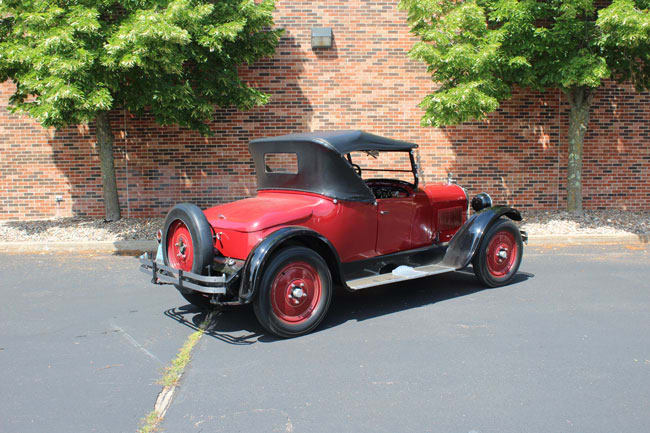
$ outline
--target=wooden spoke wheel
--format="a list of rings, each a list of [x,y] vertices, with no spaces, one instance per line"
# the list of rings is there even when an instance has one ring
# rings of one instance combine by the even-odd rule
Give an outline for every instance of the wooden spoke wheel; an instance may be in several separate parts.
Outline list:
[[[254,311],[259,321],[266,330],[278,336],[285,337],[292,337],[308,333],[318,326],[325,316],[331,302],[332,290],[332,278],[326,263],[321,256],[311,249],[303,247],[290,247],[280,251],[269,262],[263,272],[259,292],[254,302]]]
[[[212,240],[212,232],[209,224],[202,210],[193,204],[183,203],[175,206],[168,214],[165,221],[162,240],[162,246],[164,263],[168,266],[188,272],[204,275],[214,259],[214,248]],[[211,308],[209,297],[200,293],[189,291],[177,286],[180,293],[187,301],[196,306],[203,309]]]
[[[473,266],[475,274],[480,281],[485,285],[489,287],[496,287],[505,285],[511,282],[513,278],[516,274],[521,262],[523,245],[520,232],[516,225],[508,220],[501,218],[496,221],[488,230],[483,239],[473,259]]]

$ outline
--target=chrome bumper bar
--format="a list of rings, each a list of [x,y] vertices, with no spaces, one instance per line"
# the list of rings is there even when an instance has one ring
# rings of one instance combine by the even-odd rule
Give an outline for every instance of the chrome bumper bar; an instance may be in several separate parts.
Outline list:
[[[528,235],[526,231],[522,230],[520,230],[520,232],[522,239],[523,243],[527,244],[528,242]]]
[[[174,284],[179,290],[187,289],[207,294],[226,294],[227,275],[213,276],[206,276],[169,267],[153,260],[146,253],[139,258],[141,271],[152,276],[152,283],[157,284]]]

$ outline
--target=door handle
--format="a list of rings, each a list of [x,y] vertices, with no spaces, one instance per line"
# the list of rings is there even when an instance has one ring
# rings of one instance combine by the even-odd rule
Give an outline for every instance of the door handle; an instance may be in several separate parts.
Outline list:
[[[380,213],[381,215],[385,215],[390,213],[389,211],[385,210],[381,210]]]

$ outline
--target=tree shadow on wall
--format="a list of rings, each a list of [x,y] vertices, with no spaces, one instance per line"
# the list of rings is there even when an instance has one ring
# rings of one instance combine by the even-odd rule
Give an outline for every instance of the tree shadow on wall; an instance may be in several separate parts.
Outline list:
[[[110,121],[115,135],[114,154],[120,204],[123,217],[163,216],[177,202],[192,202],[203,208],[253,195],[256,188],[253,163],[248,150],[250,140],[258,137],[304,131],[309,130],[313,111],[310,102],[302,92],[300,81],[305,56],[299,43],[288,33],[284,33],[273,59],[266,59],[241,70],[242,80],[270,95],[270,103],[243,113],[233,108],[217,109],[210,125],[215,136],[204,137],[197,133],[180,127],[163,127],[156,124],[151,116],[136,117],[122,110],[115,110],[110,113]],[[99,161],[95,147],[95,124],[56,131],[47,141],[53,150],[52,159],[58,170],[66,179],[66,184],[58,185],[53,182],[45,186],[47,198],[53,205],[62,207],[56,216],[68,215],[102,217],[104,212]],[[63,202],[55,205],[57,195],[63,196]]]
[[[541,93],[516,90],[512,99],[501,104],[500,108],[483,122],[470,122],[457,126],[441,128],[455,157],[444,165],[455,181],[466,189],[470,198],[481,192],[488,192],[496,203],[525,208],[533,207],[553,209],[558,207],[558,178],[561,153],[560,147],[561,124],[558,120],[558,94],[554,92]]]

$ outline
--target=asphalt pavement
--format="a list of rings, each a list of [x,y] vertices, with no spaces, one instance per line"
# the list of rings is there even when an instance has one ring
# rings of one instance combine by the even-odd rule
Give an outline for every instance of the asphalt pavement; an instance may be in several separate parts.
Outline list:
[[[516,283],[497,289],[482,289],[470,272],[460,272],[352,293],[336,292],[328,317],[313,334],[284,341],[264,334],[249,307],[233,307],[218,312],[198,344],[160,429],[167,432],[450,432],[472,433],[505,432],[646,432],[650,421],[650,254],[647,246],[565,246],[527,247]],[[161,386],[157,383],[162,371],[206,314],[189,306],[172,288],[151,285],[133,257],[52,254],[34,255],[0,254],[0,388],[4,393],[0,409],[0,432],[134,432],[153,405]]]

